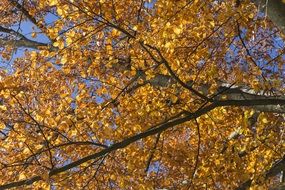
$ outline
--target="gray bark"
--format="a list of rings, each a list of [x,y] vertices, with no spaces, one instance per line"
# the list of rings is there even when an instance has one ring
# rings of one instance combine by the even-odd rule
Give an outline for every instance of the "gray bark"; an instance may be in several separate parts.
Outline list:
[[[39,49],[41,47],[46,47],[49,45],[47,44],[38,42],[30,40],[26,38],[27,39],[0,39],[0,46],[4,46],[3,47],[7,46],[11,46],[19,48],[26,48]]]
[[[252,0],[259,9],[261,12],[265,13],[268,17],[280,31],[284,34],[285,34],[285,3],[282,3],[282,0]]]
[[[3,47],[7,46],[11,46],[19,48],[27,48],[38,49],[41,47],[45,47],[50,46],[52,49],[51,45],[44,43],[39,42],[32,40],[29,39],[22,34],[18,31],[16,31],[10,28],[6,28],[0,25],[0,34],[4,34],[4,36],[0,38],[0,46],[4,46]],[[55,49],[54,47],[53,49]]]

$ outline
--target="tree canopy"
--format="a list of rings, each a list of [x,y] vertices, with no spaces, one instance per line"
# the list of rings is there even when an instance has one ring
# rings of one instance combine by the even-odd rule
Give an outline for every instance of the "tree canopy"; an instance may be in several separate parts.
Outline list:
[[[0,0],[0,54],[1,58],[0,85],[0,189],[207,189],[267,189],[278,183],[285,169],[285,135],[284,54],[285,10],[283,1],[245,0],[43,0]]]

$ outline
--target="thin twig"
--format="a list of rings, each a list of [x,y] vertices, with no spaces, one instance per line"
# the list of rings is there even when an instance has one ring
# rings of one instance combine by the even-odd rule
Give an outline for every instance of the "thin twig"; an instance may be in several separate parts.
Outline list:
[[[193,181],[195,177],[198,167],[199,161],[200,150],[201,140],[200,127],[198,122],[196,118],[195,119],[196,126],[198,137],[198,143],[196,156],[195,161],[195,163],[192,175],[188,189],[192,189],[191,188],[193,184]]]
[[[153,149],[152,149],[149,157],[147,163],[145,170],[146,174],[148,172],[150,165],[154,155],[156,149],[160,138],[161,133],[158,133],[156,139]]]

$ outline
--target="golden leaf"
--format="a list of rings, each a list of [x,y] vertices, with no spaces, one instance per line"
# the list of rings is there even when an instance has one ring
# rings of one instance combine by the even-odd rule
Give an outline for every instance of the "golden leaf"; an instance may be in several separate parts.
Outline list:
[[[48,0],[48,2],[50,6],[54,6],[58,4],[58,0]]]

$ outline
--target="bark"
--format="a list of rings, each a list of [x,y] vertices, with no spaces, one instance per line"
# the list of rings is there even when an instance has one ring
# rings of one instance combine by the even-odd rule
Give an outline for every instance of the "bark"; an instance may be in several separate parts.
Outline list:
[[[285,100],[285,96],[280,94],[281,95],[276,95],[272,96],[267,94],[263,92],[258,93],[250,89],[243,87],[234,87],[230,88],[221,86],[218,91],[217,93],[219,93],[219,91],[224,91],[214,99],[219,100],[225,99],[228,100],[244,100],[251,101],[257,99],[264,99],[265,102],[268,99]],[[255,105],[251,107],[257,111],[265,112],[280,113],[285,113],[285,105],[275,104],[277,105]]]
[[[166,122],[161,123],[146,131],[123,140],[108,147],[103,149],[100,151],[82,158],[64,166],[51,170],[49,174],[51,177],[63,172],[67,171],[72,168],[74,168],[86,162],[103,156],[111,152],[127,147],[129,144],[134,143],[139,140],[162,132],[177,125],[178,125],[196,118],[220,106],[242,106],[251,107],[259,111],[265,111],[279,113],[285,113],[285,97],[281,96],[270,96],[260,93],[259,94],[245,88],[241,87],[225,88],[222,83],[217,93],[221,93],[214,98],[215,101],[209,105],[192,113],[181,113],[175,118]],[[269,19],[285,34],[285,4],[283,4],[281,0],[252,0],[261,10],[267,14]],[[0,189],[6,189],[25,185],[29,185],[43,179],[39,176],[35,176],[28,179],[23,180],[6,184],[0,186]],[[167,87],[173,80],[173,76],[168,76],[158,75],[148,82],[156,86]],[[266,178],[272,177],[279,173],[285,166],[285,157],[277,162],[268,170],[264,174]],[[38,47],[37,44],[31,44],[27,41],[18,41],[19,46],[32,47]],[[248,180],[239,187],[237,189],[241,190],[249,188],[252,182],[251,180]],[[208,91],[207,85],[198,87],[200,92]],[[17,4],[17,8],[22,11],[24,10]],[[29,14],[25,16],[29,18]],[[175,82],[179,81],[177,78]],[[184,85],[188,88],[190,86]],[[17,1],[10,1],[16,3],[16,2]]]
[[[38,42],[31,40],[30,40],[26,38],[27,39],[17,39],[19,40],[12,39],[14,40],[10,39],[6,40],[7,39],[0,39],[0,46],[10,46],[20,48],[26,48],[39,49],[41,47],[46,47],[49,45],[47,44]]]
[[[257,7],[258,7],[261,12],[265,13],[268,17],[274,24],[284,35],[285,33],[285,3],[282,2],[282,0],[253,0],[253,1]]]
[[[67,171],[80,165],[90,160],[93,160],[101,157],[111,152],[124,148],[133,143],[150,136],[155,135],[173,127],[199,117],[218,107],[225,106],[244,106],[269,105],[277,105],[275,104],[285,105],[285,100],[267,99],[266,100],[262,99],[256,99],[251,101],[245,100],[227,100],[217,101],[205,107],[200,109],[193,113],[186,112],[177,114],[177,117],[167,121],[154,126],[148,130],[128,138],[112,145],[100,151],[82,158],[78,160],[64,166],[57,168],[53,169],[49,172],[49,176],[51,177],[63,172]],[[35,176],[28,179],[23,180],[6,184],[0,186],[0,189],[7,189],[21,186],[25,185],[29,185],[37,181],[42,180],[41,176]],[[280,163],[273,167],[265,175],[269,177],[279,172],[279,165],[284,163],[283,159]]]
[[[282,184],[279,184],[276,186],[270,188],[269,190],[284,190],[285,188],[285,183],[280,183]]]
[[[46,47],[51,46],[48,44],[39,42],[32,40],[29,39],[19,32],[9,28],[6,28],[2,26],[0,26],[0,33],[5,34],[5,36],[1,38],[0,39],[0,46],[6,47],[4,46],[10,46],[20,48],[27,48],[38,49],[41,47]]]
[[[211,96],[215,96],[213,101],[224,100],[245,100],[249,101],[257,99],[264,99],[264,100],[268,99],[285,100],[285,96],[280,92],[273,92],[276,94],[272,95],[268,92],[260,91],[261,92],[256,92],[253,90],[245,86],[237,86],[235,85],[233,86],[228,83],[224,82],[218,82],[219,87],[218,88],[217,92],[214,94],[218,94],[217,96],[213,95]],[[147,82],[156,87],[168,87],[176,82],[168,75],[157,75],[157,76]],[[276,104],[274,105],[255,105],[251,107],[257,111],[264,112],[281,113],[285,113],[285,105]],[[206,84],[203,84],[196,88],[201,92],[206,96],[210,96],[209,91],[210,85]],[[188,81],[187,84],[192,84],[192,81]]]

